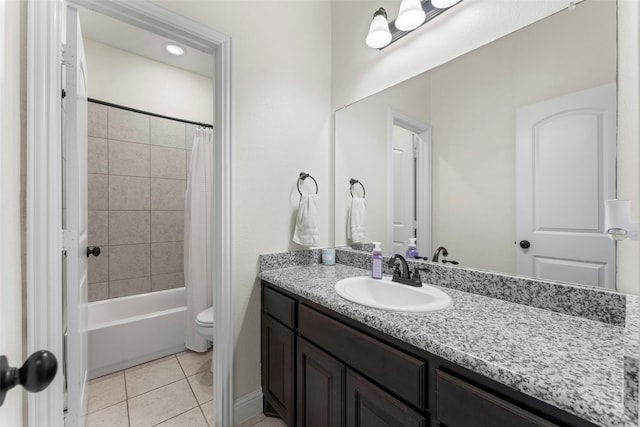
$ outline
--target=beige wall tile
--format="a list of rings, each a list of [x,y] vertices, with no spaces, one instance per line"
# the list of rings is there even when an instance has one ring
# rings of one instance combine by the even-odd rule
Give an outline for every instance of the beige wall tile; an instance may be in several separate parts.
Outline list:
[[[210,401],[213,397],[213,373],[207,370],[189,377],[188,378],[189,383],[197,399],[199,404],[201,404]]]
[[[151,178],[151,210],[183,210],[185,205],[185,200],[186,180],[181,180],[163,179],[157,178]]]
[[[109,277],[111,281],[141,277],[150,275],[150,249],[149,244],[141,244],[137,245],[109,246],[110,255],[109,260]]]
[[[185,140],[186,132],[184,123],[173,120],[166,119],[155,117],[150,117],[150,144],[154,145],[178,148],[185,148]]]
[[[176,358],[172,357],[163,359],[132,368],[125,371],[127,394],[129,398],[131,398],[185,378],[185,376]]]
[[[91,137],[107,138],[107,108],[106,106],[90,102],[89,101],[87,115],[88,113],[88,135]]]
[[[87,415],[86,427],[129,427],[127,402],[123,402],[118,404]]]
[[[108,156],[109,166],[109,175],[120,175],[148,177],[150,168],[149,156],[149,145],[144,144],[109,140]]]
[[[169,419],[196,407],[197,403],[186,379],[184,379],[168,385],[133,398],[129,399],[129,407],[130,423],[131,427],[151,426]]]
[[[151,243],[151,255],[152,274],[155,275],[178,272],[183,271],[183,259],[184,255],[183,248],[183,242],[169,242],[165,243]]]
[[[209,426],[200,408],[197,407],[193,409],[184,413],[159,424],[155,427],[207,427]]]
[[[150,211],[125,211],[111,210],[109,213],[109,245],[119,245],[143,243],[150,243]]]
[[[182,287],[184,286],[184,272],[179,272],[175,273],[172,273],[152,276],[152,291],[158,291]]]
[[[89,382],[88,389],[88,396],[89,396],[87,412],[91,413],[96,411],[126,400],[125,381],[123,372],[119,372],[117,373],[98,378],[97,378]]]
[[[88,176],[88,210],[108,210],[108,175],[94,174],[89,173]]]
[[[151,211],[151,242],[157,242],[182,241],[184,238],[184,211]]]
[[[109,279],[109,246],[101,247],[101,254],[97,257],[91,255],[88,259],[88,283],[92,283],[107,282]]]
[[[99,211],[93,210],[88,210],[88,244],[91,246],[104,246],[108,245],[108,211],[104,210]]]
[[[109,210],[148,210],[150,206],[150,178],[120,176],[109,176]]]
[[[136,278],[112,281],[109,282],[109,298],[115,298],[133,295],[137,295],[151,292],[151,285],[150,276],[145,276]]]
[[[99,301],[104,300],[109,298],[109,282],[101,282],[99,283],[88,283],[88,301],[90,302],[95,301]]]
[[[105,174],[109,173],[108,172],[107,139],[92,137],[88,137],[88,173]]]
[[[108,107],[108,138],[111,140],[116,140],[132,142],[136,142],[149,144],[149,116],[116,108]]]
[[[179,149],[155,146],[150,146],[150,176],[158,178],[186,179],[186,161],[185,154],[183,149]]]

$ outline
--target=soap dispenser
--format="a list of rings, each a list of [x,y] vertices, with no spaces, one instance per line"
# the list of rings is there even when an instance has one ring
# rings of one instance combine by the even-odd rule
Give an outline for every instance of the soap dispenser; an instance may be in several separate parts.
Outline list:
[[[374,248],[372,254],[372,278],[377,279],[382,279],[383,263],[383,255],[381,247],[381,242],[374,242]]]
[[[416,238],[409,238],[409,242],[408,247],[406,253],[406,259],[416,259],[418,255],[416,240]]]

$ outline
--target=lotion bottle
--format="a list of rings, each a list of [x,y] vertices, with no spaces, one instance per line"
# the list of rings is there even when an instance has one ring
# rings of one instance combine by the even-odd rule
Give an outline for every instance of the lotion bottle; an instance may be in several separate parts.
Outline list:
[[[418,255],[416,240],[416,238],[409,238],[409,242],[408,247],[406,253],[406,259],[415,259]]]
[[[374,242],[374,248],[372,254],[372,278],[377,279],[382,279],[383,263],[383,255],[381,247],[380,248],[381,242]]]

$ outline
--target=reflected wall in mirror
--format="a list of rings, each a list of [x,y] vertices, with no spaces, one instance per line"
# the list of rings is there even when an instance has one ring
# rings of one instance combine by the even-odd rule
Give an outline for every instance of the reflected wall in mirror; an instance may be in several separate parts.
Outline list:
[[[357,178],[367,189],[368,226],[365,241],[382,241],[384,254],[404,253],[408,241],[397,232],[398,224],[405,226],[407,217],[412,219],[420,254],[431,258],[435,248],[443,245],[460,265],[502,272],[526,275],[613,288],[615,284],[615,245],[602,235],[604,199],[616,197],[616,179],[619,186],[626,177],[615,176],[616,65],[616,1],[585,1],[456,59],[335,112],[335,246],[351,245],[347,233],[350,203],[349,178]],[[531,165],[535,163],[531,195],[533,223],[532,235],[516,231],[517,216],[522,217],[521,182],[522,166],[516,166],[517,127],[522,115],[548,104],[560,109],[543,114],[527,131],[535,140],[528,147]],[[407,130],[416,148],[415,174],[408,163],[402,163],[397,143],[398,126]],[[573,231],[574,240],[541,244],[541,235]],[[570,209],[591,209],[581,223],[565,223]],[[562,107],[567,98],[583,99],[587,93],[599,99],[574,108]],[[545,255],[532,256],[528,269],[522,269],[520,255],[535,254],[536,247],[549,246]],[[596,248],[603,254],[592,255],[595,249],[571,256],[565,248]],[[396,185],[400,175],[416,185]],[[587,148],[569,142],[575,137],[585,141]],[[520,248],[520,241],[530,241],[530,249]],[[401,206],[413,207],[408,216]],[[604,102],[598,97],[606,91]]]

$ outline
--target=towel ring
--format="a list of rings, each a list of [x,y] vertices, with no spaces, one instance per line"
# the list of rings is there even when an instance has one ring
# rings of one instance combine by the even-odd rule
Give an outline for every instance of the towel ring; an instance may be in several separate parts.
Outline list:
[[[350,183],[350,192],[352,197],[354,197],[353,194],[353,186],[356,184],[360,184],[361,188],[362,186],[363,193],[363,197],[364,199],[366,195],[366,191],[364,186],[359,180],[351,178],[349,181]]]
[[[300,172],[299,178],[297,182],[297,189],[300,195],[301,196],[302,196],[302,192],[301,192],[299,184],[300,184],[300,181],[304,181],[307,178],[311,178],[315,184],[316,188],[316,193],[314,194],[318,194],[318,185],[316,180],[309,174],[304,172]]]

